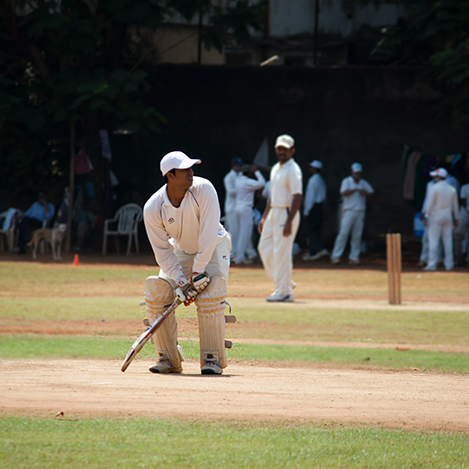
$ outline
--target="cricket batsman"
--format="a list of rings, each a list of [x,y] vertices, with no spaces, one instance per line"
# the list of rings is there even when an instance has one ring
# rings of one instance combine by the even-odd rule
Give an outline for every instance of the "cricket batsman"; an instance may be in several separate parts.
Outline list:
[[[225,345],[225,321],[224,312],[230,261],[231,242],[230,237],[220,222],[220,207],[217,193],[211,182],[205,178],[194,176],[193,166],[202,162],[197,159],[192,159],[180,151],[173,151],[164,156],[159,165],[166,182],[144,205],[144,225],[157,262],[160,267],[159,276],[149,276],[145,282],[145,300],[147,315],[150,323],[156,320],[174,300],[176,294],[186,306],[195,301],[199,325],[201,374],[220,375],[227,364]],[[153,338],[159,361],[149,369],[154,373],[182,373],[182,350],[177,341],[177,323],[174,312],[160,325]]]

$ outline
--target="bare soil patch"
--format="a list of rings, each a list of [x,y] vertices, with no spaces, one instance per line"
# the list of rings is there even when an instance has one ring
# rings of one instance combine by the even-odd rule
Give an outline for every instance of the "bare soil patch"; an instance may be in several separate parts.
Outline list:
[[[122,417],[135,416],[234,421],[264,421],[302,423],[335,422],[346,425],[367,425],[393,429],[468,432],[469,428],[469,410],[468,377],[405,372],[396,373],[356,370],[338,370],[309,367],[273,367],[233,363],[229,365],[222,376],[201,376],[197,361],[185,362],[183,374],[155,375],[147,371],[152,362],[136,359],[124,374],[120,370],[121,363],[115,360],[99,360],[1,361],[2,379],[0,383],[0,412],[4,415],[18,415],[31,417],[72,418],[107,416]]]

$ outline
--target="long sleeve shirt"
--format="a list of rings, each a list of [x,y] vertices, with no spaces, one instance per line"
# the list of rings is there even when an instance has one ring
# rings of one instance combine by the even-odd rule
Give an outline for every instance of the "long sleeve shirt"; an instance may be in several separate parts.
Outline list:
[[[47,203],[48,209],[48,213],[45,212],[45,207],[41,203],[36,201],[31,206],[24,214],[26,217],[36,219],[42,222],[46,220],[51,220],[55,213],[55,206],[51,203]]]
[[[173,207],[167,195],[167,184],[150,197],[144,207],[144,223],[148,237],[155,255],[156,261],[166,274],[175,280],[183,274],[183,270],[173,250],[173,245],[189,254],[194,254],[193,272],[203,272],[211,259],[216,246],[221,243],[226,235],[226,231],[220,223],[220,210],[218,196],[212,183],[206,179],[194,176],[192,186],[187,190],[179,207]]]
[[[427,218],[434,216],[448,217],[449,218],[454,217],[454,220],[458,220],[459,213],[458,212],[458,205],[456,189],[443,180],[440,180],[429,189],[427,210],[425,216]]]
[[[303,214],[307,217],[315,204],[319,204],[325,201],[327,188],[325,183],[323,179],[318,172],[310,177],[307,185],[305,197],[304,208]]]
[[[234,211],[236,206],[237,191],[236,190],[236,181],[240,174],[233,169],[224,177],[225,197],[224,210],[226,214]]]
[[[236,190],[237,194],[236,203],[237,206],[247,206],[251,208],[253,207],[254,199],[254,195],[255,191],[260,189],[264,187],[265,183],[265,179],[262,175],[260,171],[256,170],[254,174],[256,178],[255,180],[244,175],[239,176],[236,180]]]

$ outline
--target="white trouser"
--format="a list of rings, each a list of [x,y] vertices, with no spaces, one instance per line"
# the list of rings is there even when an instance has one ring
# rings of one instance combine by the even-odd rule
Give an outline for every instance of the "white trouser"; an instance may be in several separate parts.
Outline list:
[[[333,251],[331,255],[331,259],[340,258],[346,246],[349,235],[351,232],[350,249],[349,259],[355,261],[359,261],[361,243],[365,217],[365,210],[343,210],[342,215],[339,234],[337,236],[334,245]]]
[[[451,217],[443,216],[430,216],[428,220],[429,255],[429,261],[427,267],[429,269],[436,269],[438,260],[438,246],[441,238],[443,242],[444,252],[444,264],[446,269],[449,270],[453,268],[454,264],[452,238],[452,232],[453,222]]]
[[[231,237],[232,248],[231,253],[231,258],[234,258],[236,255],[236,249],[239,229],[237,220],[236,211],[234,210],[225,214],[225,226],[226,230],[230,233]]]
[[[225,322],[224,315],[226,291],[228,279],[230,262],[231,240],[228,232],[222,242],[217,245],[210,261],[207,265],[205,270],[213,280],[206,289],[199,294],[195,301],[197,308],[199,323],[200,345],[200,353],[201,367],[207,360],[207,354],[211,354],[222,368],[226,367],[226,353],[224,347]],[[185,276],[188,280],[192,273],[193,260],[196,255],[190,255],[175,247],[174,252],[182,267]],[[177,323],[174,317],[174,326],[168,334],[168,340],[175,345],[177,339]],[[174,281],[160,269],[158,277],[167,281],[174,290],[176,286]]]
[[[424,227],[424,233],[422,237],[422,244],[421,251],[420,260],[425,263],[428,264],[429,258],[429,249],[428,230],[428,226]],[[438,244],[438,259],[437,264],[441,263],[443,260],[443,244],[441,240]]]
[[[463,264],[463,259],[464,245],[466,241],[467,237],[469,233],[469,212],[465,207],[461,207],[459,213],[459,223],[458,227],[454,230],[455,246],[454,248],[455,252],[455,256],[456,260],[459,264]],[[469,263],[469,249],[466,243],[466,263]]]
[[[253,227],[253,210],[251,206],[247,205],[237,205],[236,210],[237,221],[238,231],[238,236],[237,243],[235,249],[236,254],[235,261],[237,264],[245,260],[247,250],[252,237]]]
[[[429,254],[428,233],[428,227],[426,226],[425,225],[423,235],[421,241],[421,248],[420,261],[427,263],[428,263]]]
[[[265,269],[269,277],[275,286],[275,294],[282,296],[286,296],[292,294],[292,248],[299,225],[300,221],[300,217],[297,212],[292,222],[292,233],[287,238],[283,234],[284,227],[288,216],[287,208],[271,208],[262,231],[258,247],[259,253]]]

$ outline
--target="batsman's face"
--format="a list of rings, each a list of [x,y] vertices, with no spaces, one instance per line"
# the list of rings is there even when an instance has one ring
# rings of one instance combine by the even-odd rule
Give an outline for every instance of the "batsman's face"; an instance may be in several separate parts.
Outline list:
[[[281,146],[279,146],[274,148],[279,162],[281,164],[283,164],[293,157],[295,150],[294,148],[289,148],[291,149]]]
[[[174,185],[178,186],[178,187],[187,189],[192,185],[194,173],[191,166],[191,168],[185,169],[175,169],[175,175],[174,173],[172,180],[173,178]]]

